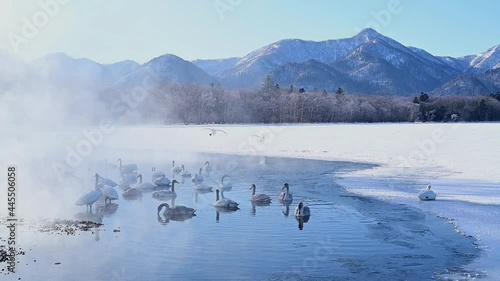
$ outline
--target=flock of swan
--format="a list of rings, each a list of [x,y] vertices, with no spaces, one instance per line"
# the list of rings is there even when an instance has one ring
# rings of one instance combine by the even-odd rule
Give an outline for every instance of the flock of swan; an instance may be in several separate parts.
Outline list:
[[[142,196],[144,191],[152,191],[152,197],[161,200],[172,199],[172,206],[164,202],[158,206],[157,213],[159,219],[161,213],[166,220],[182,220],[195,216],[196,210],[190,207],[175,205],[174,200],[177,196],[175,189],[175,185],[179,183],[176,179],[171,180],[167,177],[165,172],[157,171],[155,167],[152,168],[151,178],[151,182],[144,181],[143,175],[138,173],[136,164],[123,164],[122,159],[117,159],[119,164],[118,168],[121,178],[118,183],[108,178],[104,178],[97,173],[95,175],[95,183],[94,188],[86,192],[79,197],[75,203],[76,205],[85,206],[92,212],[92,205],[102,198],[106,204],[119,199],[115,186],[123,190],[122,197],[132,199]],[[209,161],[205,162],[204,166],[199,169],[198,173],[193,175],[186,169],[184,165],[176,166],[173,160],[172,165],[171,172],[178,175],[183,178],[190,178],[194,184],[194,190],[198,192],[213,192],[214,184],[208,183],[212,169]],[[239,203],[224,196],[224,191],[228,191],[232,189],[233,185],[229,175],[225,174],[221,178],[219,186],[215,191],[216,198],[212,206],[219,210],[233,211],[238,209]],[[260,193],[256,193],[256,185],[252,184],[250,188],[251,192],[250,200],[253,204],[263,206],[271,204],[272,198],[268,195]],[[285,183],[278,198],[280,202],[288,205],[292,203],[293,197],[289,190],[289,184]],[[300,202],[296,208],[294,213],[297,218],[304,218],[307,220],[311,214],[308,206]],[[129,185],[138,181],[136,188]]]

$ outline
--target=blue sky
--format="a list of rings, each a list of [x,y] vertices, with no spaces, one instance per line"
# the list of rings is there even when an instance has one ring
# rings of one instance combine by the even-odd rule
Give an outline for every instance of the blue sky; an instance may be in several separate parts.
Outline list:
[[[86,57],[104,63],[130,59],[143,63],[154,57],[167,53],[172,53],[189,60],[200,58],[219,58],[245,55],[251,51],[276,41],[287,38],[297,38],[316,41],[354,36],[361,29],[368,26],[406,45],[420,47],[436,55],[462,56],[481,52],[500,43],[500,1],[492,0],[473,1],[457,0],[352,0],[348,1],[326,0],[154,0],[140,1],[118,0],[28,0],[0,0],[0,48],[9,50],[28,60],[55,52],[64,52],[75,57]],[[42,14],[45,10],[39,3],[58,3],[53,1],[65,2],[52,9],[53,13],[45,18]],[[22,32],[26,25],[26,21],[37,24],[34,32],[28,33],[30,38],[25,37]]]

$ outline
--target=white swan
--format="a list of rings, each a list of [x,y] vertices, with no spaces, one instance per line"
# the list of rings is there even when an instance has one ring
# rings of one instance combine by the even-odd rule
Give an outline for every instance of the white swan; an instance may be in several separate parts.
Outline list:
[[[139,177],[139,182],[137,186],[137,188],[142,189],[152,189],[156,187],[157,186],[152,183],[148,182],[143,182],[143,178],[142,174],[137,175],[137,177],[138,179]]]
[[[95,188],[84,193],[83,193],[75,203],[76,205],[81,206],[86,205],[88,210],[89,205],[90,207],[90,211],[92,211],[92,204],[96,202],[102,196],[102,192],[98,185],[98,181],[100,176],[97,174],[95,174]]]
[[[157,178],[152,182],[157,186],[170,186],[171,182],[166,176],[163,176],[159,178]]]
[[[136,188],[129,187],[125,189],[122,194],[122,197],[127,199],[136,198],[142,196],[142,192],[140,189]]]
[[[127,164],[123,165],[122,163],[122,159],[120,157],[117,161],[119,162],[119,169],[120,173],[125,174],[133,173],[137,171],[137,165],[135,164]]]
[[[221,179],[220,186],[220,188],[224,190],[228,190],[232,189],[233,185],[230,179],[230,176],[226,174],[224,174]],[[229,178],[228,180],[224,180],[227,178]]]
[[[166,176],[166,174],[164,172],[160,171],[156,171],[156,168],[154,167],[152,167],[152,171],[151,178],[152,176],[152,181],[153,183],[156,179]]]
[[[199,183],[196,177],[195,180],[195,188],[193,188],[197,191],[212,191],[213,187],[205,183]]]
[[[285,183],[282,189],[287,189],[279,195],[279,200],[281,201],[285,201],[289,202],[293,201],[293,197],[291,193],[289,193],[289,187],[288,183]]]
[[[428,185],[426,189],[427,190],[422,191],[418,194],[418,198],[423,201],[428,201],[437,199],[436,198],[436,194],[431,190],[431,185]]]
[[[201,130],[208,130],[210,131],[209,136],[214,136],[217,132],[221,132],[227,135],[228,134],[224,131],[220,129],[209,128],[205,128]]]
[[[171,171],[175,173],[180,173],[182,170],[183,169],[179,166],[175,166],[175,162],[173,159],[172,163],[172,167]]]
[[[160,199],[168,198],[177,197],[177,195],[175,191],[175,183],[179,183],[178,182],[177,180],[173,180],[171,184],[171,191],[169,190],[161,190],[155,191],[152,193],[152,197]]]
[[[109,201],[110,204],[112,200],[119,200],[119,197],[117,192],[114,187],[113,187],[106,185],[102,185],[101,187],[102,195],[105,200],[105,204],[107,204],[108,199]]]
[[[122,173],[121,176],[122,182],[130,183],[134,183],[137,182],[137,177],[138,175],[136,171],[135,172],[129,173]]]
[[[206,176],[209,177],[212,170],[212,168],[209,162],[210,161],[206,161],[205,165],[203,166],[203,170]]]
[[[252,189],[252,193],[250,201],[251,201],[254,203],[270,203],[271,201],[271,197],[265,194],[256,194],[256,186],[255,184],[251,184],[253,185],[249,188]]]
[[[203,168],[200,168],[198,173],[193,176],[192,179],[193,182],[197,181],[198,183],[202,183],[204,181],[204,177],[202,176],[202,172]]]
[[[181,165],[181,170],[179,174],[180,176],[185,177],[191,177],[191,173],[189,171],[185,170],[185,169],[184,165]]]
[[[303,204],[301,201],[297,207],[296,206],[295,212],[295,216],[298,217],[303,217],[310,216],[310,210],[308,206]]]
[[[219,199],[219,189],[217,189],[216,192],[216,200],[213,204],[213,206],[217,208],[230,209],[237,209],[239,204],[234,201],[230,199],[224,198],[224,196],[222,195],[223,199]]]
[[[180,217],[190,216],[194,216],[196,211],[195,209],[184,206],[174,206],[170,207],[168,203],[163,203],[159,205],[157,210],[157,214],[160,215],[161,210],[165,207],[165,208],[162,214],[165,218]]]
[[[103,186],[108,185],[106,186],[116,187],[118,184],[112,180],[108,178],[104,178],[101,176],[99,176],[99,180],[98,184]]]

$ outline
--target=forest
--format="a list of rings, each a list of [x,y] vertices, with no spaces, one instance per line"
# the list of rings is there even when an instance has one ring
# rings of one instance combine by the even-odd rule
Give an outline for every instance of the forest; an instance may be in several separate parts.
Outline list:
[[[165,124],[173,123],[196,124],[273,123],[350,123],[363,122],[367,123],[380,122],[473,122],[500,121],[500,90],[496,95],[474,96],[431,96],[423,92],[413,97],[408,97],[377,95],[362,95],[347,92],[340,88],[333,93],[322,91],[307,92],[303,89],[297,89],[292,85],[283,88],[267,76],[259,89],[227,89],[215,84],[207,85],[181,84],[155,85],[154,89],[149,89],[147,96],[136,109],[141,122],[154,122],[159,120]],[[109,97],[126,94],[130,90],[114,89]]]

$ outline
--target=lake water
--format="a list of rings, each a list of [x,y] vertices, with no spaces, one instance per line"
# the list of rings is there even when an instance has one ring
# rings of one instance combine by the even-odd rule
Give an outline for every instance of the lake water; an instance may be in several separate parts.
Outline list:
[[[446,220],[432,216],[409,206],[392,204],[348,193],[334,182],[338,174],[373,167],[368,164],[291,159],[232,156],[207,154],[190,157],[189,161],[177,160],[193,173],[209,159],[214,168],[210,178],[217,184],[225,172],[231,176],[234,187],[223,195],[240,203],[240,209],[233,212],[218,212],[212,206],[216,193],[195,194],[190,178],[175,187],[178,195],[174,204],[196,208],[196,216],[183,222],[171,221],[167,223],[158,221],[156,211],[159,204],[163,202],[153,198],[149,192],[137,200],[127,200],[120,198],[102,218],[104,225],[93,231],[79,232],[74,236],[38,232],[28,218],[18,231],[18,242],[27,253],[19,256],[18,273],[1,276],[11,280],[107,280],[115,281],[138,280],[420,280],[472,279],[479,276],[464,269],[480,254],[472,238],[463,236]],[[156,156],[153,162],[142,157],[137,163],[146,180],[150,180],[151,166],[170,174],[171,156]],[[252,206],[249,200],[251,183],[256,183],[258,193],[264,193],[273,197],[271,206]],[[293,215],[295,207],[302,201],[310,207],[312,215],[308,221],[300,225]],[[294,200],[288,208],[279,203],[278,196],[285,181],[289,184]],[[80,219],[85,208],[68,203],[65,218]],[[103,169],[96,172],[118,181],[116,170]],[[92,170],[88,177],[88,186],[92,186]]]

